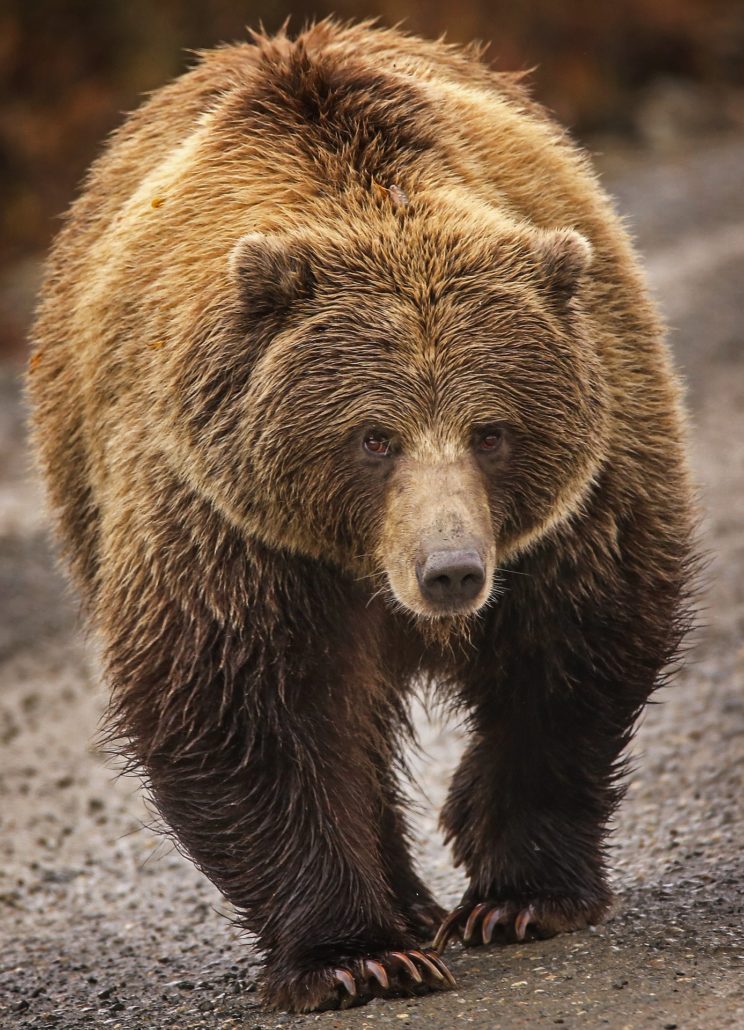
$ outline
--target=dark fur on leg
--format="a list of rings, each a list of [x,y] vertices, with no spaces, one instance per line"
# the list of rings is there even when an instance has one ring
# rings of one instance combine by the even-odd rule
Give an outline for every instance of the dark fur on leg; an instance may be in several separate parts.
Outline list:
[[[673,660],[689,623],[687,592],[695,561],[690,558],[689,525],[673,510],[660,514],[638,499],[630,516],[618,526],[616,554],[603,547],[596,527],[602,525],[601,492],[596,491],[594,521],[565,531],[553,550],[549,540],[522,562],[519,575],[483,629],[483,639],[461,689],[461,703],[469,708],[473,735],[453,782],[441,819],[456,858],[467,870],[471,880],[460,907],[447,918],[435,940],[440,948],[456,933],[468,944],[512,941],[585,927],[603,919],[612,903],[605,872],[605,840],[609,820],[623,793],[624,753],[643,705],[662,680],[664,667]],[[653,540],[655,562],[646,560]]]
[[[107,613],[107,668],[113,687],[112,734],[131,765],[147,779],[154,800],[180,846],[238,909],[240,923],[255,934],[267,957],[264,997],[269,1005],[307,1010],[315,998],[321,1006],[335,1004],[337,985],[328,991],[328,969],[346,968],[387,953],[414,949],[419,939],[407,904],[413,878],[403,840],[394,840],[403,823],[391,803],[394,727],[406,718],[401,703],[382,688],[378,677],[374,617],[365,611],[369,633],[357,633],[351,648],[345,621],[367,602],[350,582],[323,566],[256,548],[247,556],[244,543],[212,518],[215,583],[205,575],[198,593],[185,598],[172,580],[167,555],[138,563],[136,589],[125,569],[105,582],[102,606]],[[439,978],[412,978],[404,961],[390,991],[435,989]],[[358,986],[355,1002],[372,996],[367,988]],[[179,548],[193,547],[185,533],[178,541]],[[210,513],[202,509],[198,515],[209,527]],[[230,617],[227,608],[242,610],[242,618]],[[360,609],[356,624],[366,625]],[[388,877],[395,866],[397,883]]]

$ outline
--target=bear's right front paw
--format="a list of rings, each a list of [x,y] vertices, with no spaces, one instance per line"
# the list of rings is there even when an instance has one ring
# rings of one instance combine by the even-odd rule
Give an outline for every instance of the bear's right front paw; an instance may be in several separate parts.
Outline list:
[[[391,951],[372,956],[340,961],[338,965],[292,975],[268,974],[263,987],[263,997],[266,1004],[272,1008],[293,1012],[306,1012],[350,1007],[363,1004],[376,997],[395,997],[416,995],[435,990],[448,990],[456,985],[455,979],[439,955],[431,950],[411,949],[404,951]]]

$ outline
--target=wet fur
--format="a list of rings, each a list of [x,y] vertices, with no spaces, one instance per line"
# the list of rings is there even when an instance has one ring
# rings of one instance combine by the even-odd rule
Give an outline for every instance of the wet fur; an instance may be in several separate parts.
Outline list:
[[[110,737],[140,773],[179,845],[231,901],[266,953],[265,999],[274,1006],[305,1010],[336,1002],[327,969],[420,941],[442,913],[412,868],[397,777],[412,680],[428,676],[469,719],[473,734],[441,817],[445,832],[471,880],[465,900],[537,901],[562,913],[557,928],[598,921],[609,907],[604,850],[608,821],[621,795],[622,756],[640,711],[677,651],[689,619],[691,506],[679,395],[656,314],[624,231],[583,158],[512,77],[492,73],[471,53],[383,30],[324,22],[293,41],[282,35],[215,51],[131,115],[94,168],[52,251],[37,321],[29,385],[35,439],[58,539],[104,649],[111,690]],[[447,446],[492,409],[494,395],[521,427],[520,455],[502,475],[485,478],[500,576],[492,602],[469,620],[418,620],[392,599],[380,559],[380,539],[398,537],[385,518],[388,477],[361,472],[349,442],[360,418],[397,418],[401,434],[421,448]],[[301,446],[309,419],[327,432],[315,448]],[[495,373],[484,317],[504,346]],[[591,265],[570,241],[575,229],[591,244]],[[392,185],[406,191],[408,207],[390,202]]]

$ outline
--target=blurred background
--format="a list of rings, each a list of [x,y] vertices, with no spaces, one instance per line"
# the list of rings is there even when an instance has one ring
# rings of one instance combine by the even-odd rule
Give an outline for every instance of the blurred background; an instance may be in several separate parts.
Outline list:
[[[338,0],[334,3],[280,0],[189,0],[1,0],[0,5],[0,192],[2,211],[0,234],[0,352],[22,349],[30,301],[37,282],[39,253],[44,251],[89,162],[99,151],[105,136],[146,93],[180,72],[194,59],[190,51],[245,37],[245,26],[262,23],[272,31],[290,14],[296,30],[308,19],[334,13],[344,18],[377,16],[390,25],[402,20],[412,32],[464,42],[476,38],[491,42],[489,57],[499,69],[533,68],[533,90],[580,138],[601,149],[618,142],[656,149],[672,149],[690,137],[744,126],[744,5],[743,0],[521,0]]]

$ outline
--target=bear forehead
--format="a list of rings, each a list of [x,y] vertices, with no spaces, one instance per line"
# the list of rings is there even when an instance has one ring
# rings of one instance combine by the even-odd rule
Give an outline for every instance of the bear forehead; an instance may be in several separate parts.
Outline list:
[[[276,337],[260,364],[261,387],[273,396],[281,382],[282,409],[308,414],[334,411],[340,421],[363,419],[392,426],[437,422],[459,434],[472,425],[505,418],[516,425],[540,419],[547,406],[553,417],[562,413],[567,426],[572,422],[588,378],[578,355],[574,355],[569,341],[561,341],[524,305],[517,305],[515,295],[495,294],[489,304],[474,305],[462,299],[417,304],[409,297],[372,291],[365,295],[342,291],[327,302],[319,296],[317,312]]]
[[[525,355],[535,346],[557,348],[561,342],[555,335],[550,321],[531,298],[518,289],[491,287],[487,290],[475,291],[466,283],[460,290],[455,282],[446,289],[437,289],[436,284],[415,281],[405,285],[393,284],[371,286],[364,290],[337,284],[331,290],[318,292],[309,316],[296,328],[304,339],[306,352],[311,355],[313,346],[334,348],[342,360],[348,352],[414,360],[418,357],[436,369],[453,360],[471,368],[481,359],[497,362],[499,357],[506,358],[510,350]]]
[[[353,325],[382,345],[405,347],[470,333],[475,344],[481,328],[492,341],[495,333],[504,336],[531,331],[547,334],[556,322],[538,287],[535,262],[526,245],[512,240],[473,234],[469,239],[452,233],[409,231],[402,225],[396,234],[369,232],[363,236],[348,233],[309,245],[309,262],[314,285],[312,311],[316,330],[333,336]]]

